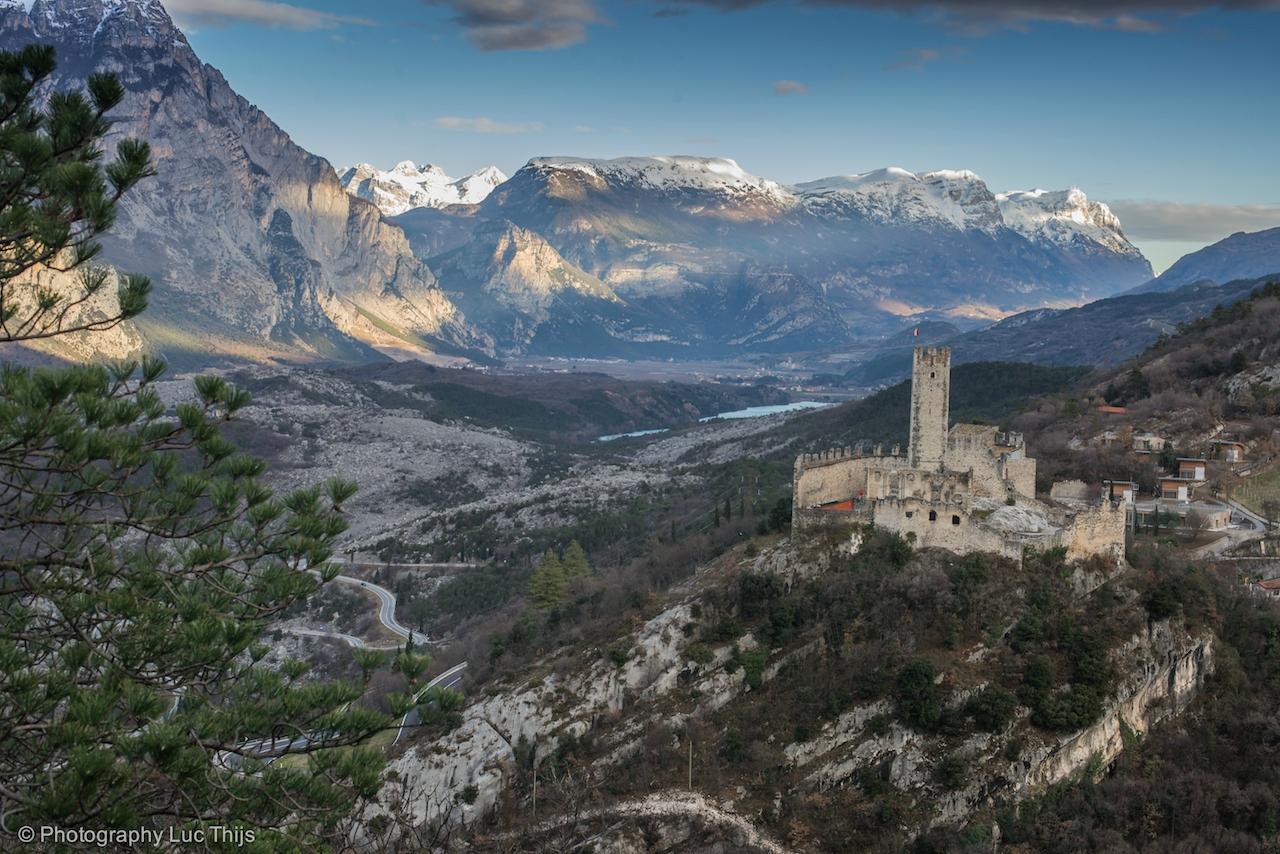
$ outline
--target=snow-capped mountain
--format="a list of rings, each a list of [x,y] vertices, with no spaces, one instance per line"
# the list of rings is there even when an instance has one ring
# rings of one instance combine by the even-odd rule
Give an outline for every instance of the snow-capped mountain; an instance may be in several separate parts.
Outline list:
[[[440,208],[456,204],[477,204],[484,200],[492,190],[508,178],[494,166],[485,167],[460,179],[451,178],[440,166],[429,164],[420,167],[410,160],[401,162],[388,171],[383,171],[365,162],[340,171],[339,178],[343,188],[353,195],[374,203],[387,216],[396,216],[417,208]]]
[[[996,198],[1005,224],[1028,237],[1062,245],[1081,240],[1092,242],[1119,254],[1137,254],[1136,248],[1124,237],[1119,220],[1106,204],[1089,200],[1083,191],[1076,187],[1061,191],[1032,190],[998,193]]]
[[[1148,281],[1151,271],[1109,210],[1078,191],[994,193],[973,172],[888,169],[788,185],[750,173],[732,160],[700,157],[534,158],[509,179],[493,168],[455,180],[438,167],[405,162],[384,173],[364,163],[337,174],[327,162],[301,149],[265,115],[235,93],[217,70],[201,62],[158,0],[36,0],[29,13],[18,0],[0,0],[0,47],[13,48],[37,39],[58,47],[60,88],[81,86],[92,70],[116,71],[128,91],[117,130],[152,142],[158,174],[128,199],[102,258],[118,269],[150,274],[157,284],[152,307],[139,326],[142,334],[205,359],[211,353],[360,359],[419,345],[509,353],[689,356],[832,349],[902,328],[905,317],[999,317],[1013,311],[1084,301]]]
[[[529,170],[550,173],[577,173],[596,185],[653,191],[665,194],[688,193],[704,194],[742,201],[764,201],[783,209],[793,206],[796,201],[793,193],[781,184],[750,174],[732,159],[684,156],[653,156],[649,157],[625,157],[608,160],[564,157],[541,157],[532,159],[521,171]]]
[[[882,224],[913,222],[947,225],[960,229],[973,228],[990,231],[1003,224],[999,206],[984,182],[974,172],[946,170],[916,174],[896,166],[861,174],[830,177],[800,184],[794,187],[806,209],[817,216],[838,219],[858,218]]]

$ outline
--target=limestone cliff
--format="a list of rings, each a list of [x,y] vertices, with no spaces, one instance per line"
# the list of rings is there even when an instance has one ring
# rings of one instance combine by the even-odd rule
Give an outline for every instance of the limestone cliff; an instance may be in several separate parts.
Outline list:
[[[205,353],[307,357],[367,358],[390,341],[404,347],[485,348],[488,341],[472,333],[424,264],[415,259],[401,230],[384,222],[377,208],[344,192],[330,164],[298,147],[267,115],[237,94],[218,70],[201,62],[158,0],[37,0],[27,16],[16,6],[0,17],[0,47],[12,49],[35,40],[57,47],[59,66],[53,87],[76,88],[94,71],[116,72],[128,93],[113,115],[118,133],[149,141],[158,173],[126,198],[121,218],[105,243],[104,262],[119,270],[149,274],[156,284],[151,308],[138,323],[145,339],[168,354]],[[122,351],[136,341],[116,341]]]

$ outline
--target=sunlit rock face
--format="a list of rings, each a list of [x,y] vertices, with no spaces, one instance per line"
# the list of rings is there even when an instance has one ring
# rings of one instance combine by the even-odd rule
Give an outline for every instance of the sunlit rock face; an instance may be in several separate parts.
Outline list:
[[[38,0],[27,14],[16,4],[0,10],[0,46],[13,49],[34,40],[55,45],[60,65],[53,86],[62,89],[80,86],[92,71],[114,71],[128,91],[125,102],[113,112],[119,132],[151,143],[157,174],[126,198],[119,221],[107,241],[103,260],[118,269],[149,274],[156,284],[152,306],[139,323],[143,339],[173,356],[284,354],[296,358],[372,358],[388,338],[418,338],[455,347],[485,347],[487,342],[470,332],[425,265],[414,258],[402,231],[385,223],[377,208],[344,192],[330,164],[298,147],[268,116],[234,92],[219,71],[201,62],[158,0]]]

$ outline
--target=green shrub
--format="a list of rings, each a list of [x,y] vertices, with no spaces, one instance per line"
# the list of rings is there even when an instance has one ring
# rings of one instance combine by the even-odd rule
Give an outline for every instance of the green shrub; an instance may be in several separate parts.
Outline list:
[[[709,664],[714,658],[714,653],[712,649],[706,645],[701,643],[695,643],[688,646],[685,651],[685,657],[696,664],[703,665]]]
[[[989,685],[968,701],[967,711],[979,728],[987,732],[1000,732],[1007,726],[1017,705],[1017,700],[1013,693],[999,686]]]
[[[942,718],[942,703],[939,691],[935,683],[935,670],[928,661],[916,660],[905,666],[896,678],[894,694],[898,716],[903,722],[920,731],[934,731]]]
[[[745,682],[751,689],[756,690],[761,687],[763,670],[768,656],[768,651],[762,648],[757,648],[740,654],[739,661],[743,668]]]

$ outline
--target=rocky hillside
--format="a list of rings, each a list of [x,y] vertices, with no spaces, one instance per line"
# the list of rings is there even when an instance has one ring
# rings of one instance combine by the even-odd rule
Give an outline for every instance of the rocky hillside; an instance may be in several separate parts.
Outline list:
[[[1205,282],[1221,283],[1241,279],[1261,277],[1280,273],[1280,227],[1250,233],[1239,232],[1200,250],[1184,256],[1158,277],[1134,290],[1135,293],[1174,290],[1190,283]]]
[[[28,15],[21,2],[6,0],[0,22],[0,47],[13,48],[32,41],[55,44],[58,54],[57,88],[79,87],[91,71],[116,72],[129,93],[116,114],[119,132],[150,141],[158,174],[126,199],[122,217],[106,242],[104,261],[118,269],[149,274],[157,284],[151,308],[137,325],[146,343],[177,359],[224,355],[359,359],[377,358],[376,350],[484,348],[489,342],[466,325],[427,267],[414,257],[402,232],[384,222],[377,207],[346,194],[329,164],[300,148],[261,111],[237,94],[217,70],[200,61],[158,0],[36,0]]]
[[[898,850],[923,834],[989,832],[1002,812],[1055,786],[1093,777],[1140,738],[1193,703],[1215,666],[1214,634],[1201,618],[1175,619],[1144,605],[1152,587],[1142,574],[1096,566],[1064,566],[1051,554],[1020,567],[994,558],[917,553],[897,538],[875,535],[852,557],[817,542],[733,551],[647,607],[648,617],[608,641],[571,643],[533,660],[508,684],[495,685],[465,711],[460,726],[443,740],[409,745],[392,765],[397,783],[374,813],[397,814],[408,824],[444,826],[481,848],[571,850],[586,840],[622,852],[651,850],[655,838],[675,850],[817,851]],[[542,620],[581,621],[576,604],[550,614],[530,614],[520,630],[536,644]],[[530,820],[535,776],[539,782],[536,820]],[[590,584],[574,597],[590,602]]]
[[[823,349],[899,329],[903,316],[925,313],[966,318],[997,318],[1011,310],[1075,302],[1112,293],[1150,277],[1149,264],[1126,239],[1114,214],[1079,191],[994,193],[972,172],[945,171],[916,174],[899,169],[830,178],[789,187],[751,174],[729,159],[662,157],[597,160],[555,157],[533,159],[474,208],[411,213],[397,218],[421,255],[434,265],[434,256],[464,244],[486,222],[510,222],[542,238],[570,263],[603,282],[626,303],[620,315],[599,317],[601,326],[643,328],[645,337],[620,336],[619,353],[635,352],[637,341],[659,356],[697,356],[741,351],[774,352]],[[440,273],[446,289],[459,292],[469,285]]]

